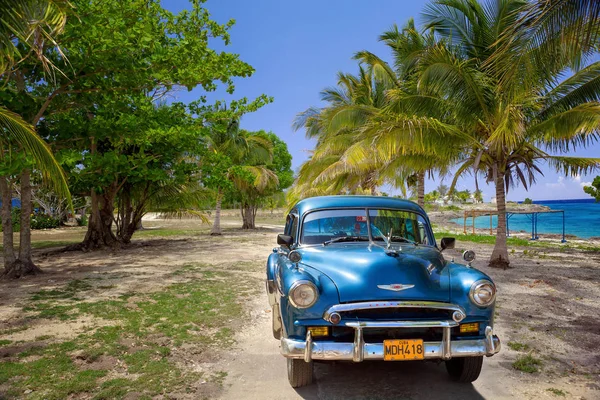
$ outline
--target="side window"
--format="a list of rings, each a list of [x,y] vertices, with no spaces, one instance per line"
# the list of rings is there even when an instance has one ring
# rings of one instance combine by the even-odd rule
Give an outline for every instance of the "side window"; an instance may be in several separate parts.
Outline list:
[[[291,230],[289,234],[294,238],[294,242],[296,242],[298,229],[298,217],[294,215],[292,215],[292,221]]]
[[[298,218],[297,216],[293,214],[289,214],[286,219],[286,223],[284,231],[284,234],[289,235],[293,237],[295,242],[295,240],[297,235],[298,222]]]
[[[290,235],[291,230],[292,226],[292,221],[293,217],[290,213],[286,218],[286,222],[284,230],[284,234],[286,235]]]

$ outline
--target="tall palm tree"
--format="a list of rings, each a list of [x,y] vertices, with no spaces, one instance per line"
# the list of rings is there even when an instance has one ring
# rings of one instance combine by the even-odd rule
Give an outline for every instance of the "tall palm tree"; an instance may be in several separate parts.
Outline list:
[[[239,129],[239,119],[230,117],[209,123],[211,132],[207,139],[208,150],[214,160],[226,160],[215,167],[227,169],[220,172],[226,181],[216,185],[216,203],[215,216],[210,235],[222,235],[220,222],[222,202],[227,184],[240,183],[239,178],[234,182],[236,166],[255,178],[253,183],[256,188],[262,189],[274,179],[264,165],[271,161],[273,149],[272,144],[268,139]],[[242,164],[249,158],[258,161],[256,165],[248,166]]]
[[[367,65],[377,78],[385,82],[388,86],[387,97],[388,101],[383,113],[378,116],[380,122],[374,125],[378,129],[369,129],[376,135],[372,138],[377,144],[378,140],[388,141],[393,140],[398,144],[397,135],[403,135],[408,138],[412,138],[414,134],[407,125],[407,117],[430,117],[445,111],[440,111],[435,102],[426,103],[427,97],[415,84],[419,69],[419,55],[439,44],[438,40],[432,31],[421,33],[415,27],[412,17],[401,30],[394,24],[392,28],[381,35],[379,39],[391,49],[394,61],[393,67],[371,52],[361,50],[354,57]],[[425,174],[432,175],[435,170],[445,175],[448,166],[454,158],[455,152],[444,151],[450,148],[444,143],[429,143],[417,149],[412,146],[387,146],[391,152],[386,156],[393,159],[398,157],[403,165],[413,169],[414,173],[408,176],[408,182],[416,188],[418,205],[424,206],[425,184]],[[438,132],[441,127],[435,128],[427,125],[425,121],[414,119],[410,122],[418,124],[420,130],[427,130],[432,128]],[[412,102],[412,96],[418,97],[420,101]],[[387,118],[386,129],[380,129]],[[397,128],[391,130],[395,123]]]
[[[529,62],[523,42],[527,37],[506,35],[528,10],[528,3],[521,0],[503,0],[480,3],[475,0],[436,0],[426,7],[423,16],[426,22],[426,29],[433,29],[447,45],[436,46],[420,54],[417,84],[445,111],[444,115],[434,117],[441,123],[447,124],[466,134],[456,143],[462,147],[460,164],[451,187],[452,191],[459,176],[467,172],[484,177],[495,185],[498,220],[496,244],[490,260],[490,266],[505,267],[509,265],[506,237],[506,189],[520,182],[527,188],[541,172],[540,164],[544,162],[558,171],[567,174],[585,173],[600,166],[600,158],[580,158],[561,155],[578,146],[584,146],[598,139],[598,127],[600,123],[600,106],[597,87],[590,84],[598,78],[600,62],[591,63],[561,82],[561,74],[568,73],[569,64],[565,57],[560,68],[556,67],[549,71],[541,63]],[[510,79],[506,79],[506,64],[495,55],[501,50],[517,63],[511,70]],[[546,54],[549,60],[553,54]]]
[[[387,183],[406,192],[406,180],[413,171],[406,168],[405,163],[399,162],[398,158],[389,157],[383,149],[376,146],[364,129],[370,117],[377,114],[386,104],[386,83],[382,80],[376,79],[373,71],[359,67],[359,74],[355,76],[349,74],[339,73],[337,87],[327,88],[321,94],[321,98],[329,104],[321,109],[311,108],[298,115],[294,123],[294,129],[305,128],[308,137],[317,137],[317,146],[310,159],[302,165],[295,185],[288,195],[288,199],[296,200],[302,197],[315,195],[348,193],[353,194],[363,193],[376,194],[377,187]]]
[[[66,22],[67,12],[71,5],[67,0],[0,0],[2,15],[0,19],[0,76],[5,81],[18,70],[19,64],[27,58],[34,57],[40,62],[47,73],[48,79],[52,79],[52,75],[56,70],[46,57],[44,52],[47,43],[54,43],[54,37],[62,32]],[[42,172],[45,181],[51,185],[58,194],[68,199],[71,205],[70,195],[64,173],[54,158],[45,142],[39,138],[33,127],[16,114],[4,107],[0,107],[0,153],[4,159],[12,147],[18,148],[30,155],[37,169]],[[21,204],[25,211],[21,213],[21,238],[19,259],[17,260],[14,253],[11,211],[12,185],[6,176],[0,177],[0,190],[2,194],[3,247],[5,264],[5,275],[16,277],[29,273],[35,273],[40,271],[31,261],[30,230],[30,210],[31,197],[29,168],[25,168],[21,176],[22,196]]]

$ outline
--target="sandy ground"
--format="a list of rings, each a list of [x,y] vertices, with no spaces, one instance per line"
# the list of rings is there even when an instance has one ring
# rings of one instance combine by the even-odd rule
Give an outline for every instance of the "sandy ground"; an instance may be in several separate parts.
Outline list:
[[[248,263],[255,265],[241,278],[256,282],[258,296],[247,303],[247,319],[238,322],[237,342],[231,350],[219,352],[206,360],[187,360],[190,353],[180,352],[181,363],[209,370],[223,370],[229,372],[222,390],[213,392],[213,396],[225,399],[485,399],[518,399],[559,398],[550,389],[561,390],[569,399],[600,399],[600,254],[575,250],[558,251],[552,248],[515,248],[511,255],[513,268],[505,271],[487,268],[486,261],[493,246],[458,242],[456,251],[446,253],[446,257],[459,257],[460,250],[473,249],[479,254],[474,266],[491,275],[498,287],[498,302],[495,331],[503,341],[503,350],[497,355],[485,360],[482,375],[472,386],[450,382],[443,364],[415,362],[386,362],[322,364],[316,365],[316,381],[313,386],[299,390],[292,389],[287,382],[285,359],[279,354],[279,342],[272,338],[270,325],[271,313],[264,290],[262,266],[275,244],[276,234],[282,228],[275,224],[264,224],[262,229],[250,233],[230,228],[222,238],[212,238],[205,234],[197,235],[138,239],[131,248],[117,253],[106,251],[84,254],[71,252],[42,256],[47,250],[37,251],[40,266],[46,271],[44,275],[0,284],[0,318],[2,329],[15,328],[16,332],[0,339],[31,340],[50,329],[57,337],[65,339],[100,321],[83,320],[66,322],[38,320],[25,330],[18,330],[22,325],[21,304],[36,290],[53,288],[75,279],[106,274],[120,284],[115,289],[94,291],[95,298],[111,297],[130,290],[157,291],[170,282],[164,279],[169,273],[189,263],[225,264]],[[512,365],[516,358],[529,352],[542,361],[541,372],[529,374],[515,370]],[[195,221],[147,221],[147,227],[190,228],[200,224]],[[529,351],[513,351],[506,344],[510,341],[528,345]],[[226,219],[225,226],[238,225]]]

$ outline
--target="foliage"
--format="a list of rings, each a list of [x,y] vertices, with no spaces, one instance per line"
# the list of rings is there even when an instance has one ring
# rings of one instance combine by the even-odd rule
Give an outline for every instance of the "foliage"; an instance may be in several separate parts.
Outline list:
[[[513,368],[519,371],[530,373],[534,373],[539,371],[539,369],[542,365],[542,361],[529,354],[526,355],[518,356],[516,360],[512,364]]]
[[[191,89],[200,86],[206,91],[216,90],[218,82],[222,82],[230,94],[234,91],[233,78],[251,76],[253,68],[239,59],[237,55],[209,49],[209,41],[221,40],[226,46],[229,42],[229,30],[235,22],[231,20],[222,25],[212,21],[202,2],[192,2],[190,9],[174,14],[161,7],[160,1],[73,0],[79,17],[68,18],[62,35],[45,48],[48,60],[63,71],[53,80],[43,79],[43,73],[26,60],[22,63],[28,73],[21,75],[25,85],[18,91],[19,82],[11,78],[0,95],[15,110],[35,122],[40,121],[40,131],[59,151],[73,189],[79,196],[92,196],[92,210],[85,247],[111,245],[116,241],[127,243],[148,207],[165,212],[192,211],[207,194],[199,187],[198,160],[202,156],[208,131],[205,122],[222,109],[220,101],[214,106],[206,106],[204,97],[186,106],[178,103],[164,104],[162,99],[174,90]],[[232,101],[227,111],[240,116],[271,100],[261,95],[255,102],[244,99]],[[116,236],[110,229],[115,206],[118,211]]]
[[[596,176],[598,177],[595,177],[591,185],[592,186],[585,186],[584,189],[585,193],[586,193],[595,198],[596,202],[600,202],[600,176]]]
[[[532,199],[528,198],[525,198],[523,202],[523,204],[533,204],[533,203]]]
[[[49,215],[44,213],[38,212],[40,213],[34,213],[31,219],[31,229],[49,229],[58,228],[60,225],[60,220]]]

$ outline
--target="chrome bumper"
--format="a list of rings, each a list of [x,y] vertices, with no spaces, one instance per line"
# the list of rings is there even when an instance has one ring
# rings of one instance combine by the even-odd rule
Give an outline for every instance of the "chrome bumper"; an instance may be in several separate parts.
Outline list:
[[[314,360],[344,360],[358,362],[365,360],[384,360],[384,350],[383,343],[364,343],[363,329],[371,327],[387,327],[386,323],[369,324],[365,323],[347,323],[346,325],[355,329],[354,343],[345,343],[326,341],[313,341],[309,331],[305,341],[285,338],[281,338],[281,352],[283,356],[290,358],[303,359],[307,362]],[[451,321],[439,321],[443,331],[443,337],[441,342],[424,342],[425,349],[424,354],[424,359],[440,359],[447,360],[453,357],[486,356],[491,356],[499,352],[501,347],[500,339],[493,333],[493,329],[489,326],[485,327],[485,339],[463,340],[450,341],[450,328],[457,325]],[[407,327],[412,324],[408,322],[393,322],[389,327]]]

